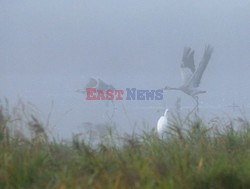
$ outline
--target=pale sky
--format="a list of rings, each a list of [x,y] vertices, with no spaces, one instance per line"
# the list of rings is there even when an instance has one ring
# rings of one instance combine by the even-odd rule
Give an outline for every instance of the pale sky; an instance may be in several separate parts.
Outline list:
[[[185,0],[136,0],[42,0],[38,1],[30,0],[0,0],[0,83],[1,99],[7,97],[10,102],[16,102],[18,98],[31,102],[37,106],[45,117],[53,100],[54,104],[54,123],[61,126],[64,133],[70,133],[84,121],[104,122],[104,104],[85,102],[83,96],[74,91],[83,87],[89,77],[100,77],[119,88],[134,87],[144,89],[153,89],[162,87],[166,85],[178,87],[181,83],[179,67],[184,46],[189,46],[195,49],[195,60],[198,65],[206,43],[214,46],[214,53],[202,80],[201,87],[209,92],[200,98],[204,106],[216,106],[221,103],[223,107],[233,102],[250,106],[250,84],[249,80],[250,68],[250,0],[211,0],[207,1]],[[133,112],[131,116],[141,119],[148,114],[152,115],[152,124],[158,119],[159,114],[153,115],[146,109],[140,109]],[[172,106],[172,102],[179,94],[170,93],[167,97],[167,105]],[[146,103],[139,102],[139,106],[155,106],[154,102]],[[192,100],[186,98],[183,103],[192,106]],[[115,117],[119,122],[122,112]]]

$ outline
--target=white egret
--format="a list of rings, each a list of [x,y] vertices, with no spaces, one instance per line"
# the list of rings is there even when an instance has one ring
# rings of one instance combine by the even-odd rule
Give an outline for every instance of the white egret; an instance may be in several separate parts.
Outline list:
[[[157,132],[160,137],[162,137],[168,126],[168,114],[167,116],[168,112],[168,109],[166,109],[164,115],[160,117],[157,123]]]

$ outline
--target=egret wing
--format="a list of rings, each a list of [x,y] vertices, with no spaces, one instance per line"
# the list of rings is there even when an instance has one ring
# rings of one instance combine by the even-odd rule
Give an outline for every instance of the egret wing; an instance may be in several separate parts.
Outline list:
[[[93,78],[89,78],[89,79],[84,88],[85,89],[79,89],[75,91],[81,93],[86,94],[87,93],[86,90],[88,88],[96,88],[98,83],[98,81],[97,80]]]
[[[110,89],[114,89],[115,88],[111,85],[105,82],[101,79],[98,79],[98,89],[101,90],[105,91]]]
[[[188,83],[192,77],[193,73],[192,72],[189,68],[185,68],[181,67],[181,73],[182,81],[182,85],[184,85],[188,84]]]
[[[89,78],[89,79],[85,87],[85,89],[88,88],[96,88],[98,81],[97,80],[93,78]]]
[[[193,50],[189,47],[185,47],[183,52],[183,56],[182,58],[183,64],[182,64],[184,68],[189,68],[192,72],[193,74],[195,71],[194,56],[194,50]]]
[[[203,57],[198,67],[192,77],[188,83],[189,86],[195,88],[199,87],[199,85],[201,81],[202,76],[207,66],[213,52],[213,48],[210,46],[206,46],[205,49]]]
[[[185,47],[183,53],[182,60],[183,64],[182,62],[180,69],[181,71],[182,81],[182,85],[186,85],[190,80],[192,76],[195,71],[194,56],[194,51],[189,47]]]

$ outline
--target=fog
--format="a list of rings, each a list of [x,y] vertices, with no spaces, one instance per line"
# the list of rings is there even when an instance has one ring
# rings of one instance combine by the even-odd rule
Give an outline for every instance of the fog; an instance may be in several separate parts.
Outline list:
[[[183,48],[190,45],[195,51],[195,61],[196,65],[200,62],[205,45],[209,44],[214,48],[214,52],[202,79],[200,88],[208,92],[200,96],[201,112],[209,108],[209,113],[226,112],[235,113],[227,106],[233,103],[243,107],[247,112],[250,105],[250,89],[249,85],[250,61],[250,1],[246,0],[214,0],[206,1],[184,0],[137,0],[104,0],[45,0],[41,1],[27,0],[22,1],[14,0],[0,0],[0,7],[0,99],[7,98],[13,106],[19,99],[35,105],[39,111],[42,119],[46,118],[51,111],[51,124],[56,125],[55,134],[61,137],[69,137],[74,132],[79,132],[83,122],[103,123],[108,120],[105,112],[112,111],[112,106],[100,101],[86,101],[84,94],[76,93],[77,89],[83,88],[90,77],[99,77],[112,84],[119,89],[133,88],[142,89],[158,89],[167,85],[177,87],[181,85],[180,68]],[[152,101],[130,102],[123,101],[126,107],[127,115],[125,113],[120,102],[116,102],[117,110],[113,118],[119,129],[129,131],[132,127],[128,120],[133,123],[138,122],[139,128],[145,122],[154,127],[160,115],[162,115],[166,107],[172,108],[177,98],[181,96],[184,107],[191,108],[194,104],[193,100],[180,92],[168,92],[161,102]]]

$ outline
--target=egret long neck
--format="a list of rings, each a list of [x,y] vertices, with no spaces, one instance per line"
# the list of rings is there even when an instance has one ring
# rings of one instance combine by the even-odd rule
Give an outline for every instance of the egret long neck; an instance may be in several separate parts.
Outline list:
[[[170,87],[166,90],[182,90],[180,88]]]
[[[167,117],[168,110],[165,110],[164,116]]]

